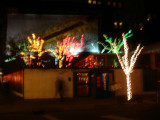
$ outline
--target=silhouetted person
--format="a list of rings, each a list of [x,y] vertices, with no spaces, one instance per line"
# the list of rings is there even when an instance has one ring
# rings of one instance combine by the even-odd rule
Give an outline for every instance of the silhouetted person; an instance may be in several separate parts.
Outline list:
[[[64,80],[60,78],[57,78],[56,84],[57,83],[56,85],[57,89],[58,94],[59,93],[61,100],[63,100],[64,94]]]
[[[59,82],[59,89],[58,87],[61,99],[63,99],[63,81],[61,79]]]

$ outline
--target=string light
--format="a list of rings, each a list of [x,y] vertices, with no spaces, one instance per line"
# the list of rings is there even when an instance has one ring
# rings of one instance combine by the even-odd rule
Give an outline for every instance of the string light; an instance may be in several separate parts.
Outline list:
[[[118,52],[118,51],[115,52],[117,56],[121,66],[126,76],[127,86],[127,99],[128,101],[132,99],[132,95],[131,84],[131,79],[130,75],[133,71],[134,66],[138,56],[139,56],[140,52],[142,51],[143,47],[140,47],[140,44],[138,45],[131,58],[130,57],[130,62],[128,57],[129,55],[129,48],[127,42],[127,35],[123,33],[122,36],[124,44],[124,56],[121,57],[119,53]],[[112,43],[113,47],[116,48],[116,44],[114,43]],[[128,35],[130,34],[128,33],[127,33]]]
[[[29,36],[27,37],[29,44],[27,47],[24,45],[24,50],[21,52],[20,53],[21,57],[24,61],[26,65],[31,66],[32,62],[32,60],[36,58],[34,54],[37,53],[38,53],[38,60],[39,58],[44,52],[43,50],[42,52],[43,43],[44,45],[44,40],[39,37],[36,37],[36,36],[33,32],[32,37],[31,39]],[[37,64],[38,66],[41,65],[38,61]]]
[[[74,57],[79,57],[78,53],[82,51],[83,43],[84,34],[81,35],[81,38],[80,43],[77,39],[75,42],[75,37],[72,37],[72,38],[68,36],[61,41],[58,41],[57,43],[57,47],[56,45],[55,50],[51,49],[48,49],[42,50],[44,42],[44,40],[39,37],[36,37],[36,36],[33,32],[32,37],[27,37],[29,45],[27,47],[26,44],[21,45],[20,43],[18,46],[19,50],[22,50],[17,54],[20,55],[20,58],[23,59],[26,65],[31,66],[33,62],[32,61],[34,58],[35,60],[37,56],[38,58],[37,65],[40,66],[44,67],[44,66],[39,60],[42,55],[47,52],[49,52],[55,55],[59,62],[59,68],[62,68],[63,66],[63,61],[66,55],[66,61],[70,62],[65,66],[67,67],[69,66],[73,63],[71,63]],[[4,62],[8,62],[12,60],[14,59],[8,59]]]
[[[83,46],[84,33],[83,35],[82,33],[80,42],[79,44],[78,39],[75,43],[73,40],[73,38],[71,42],[68,42],[70,46],[69,49],[71,49],[67,52],[66,57],[66,61],[68,61],[69,62],[67,66],[66,64],[66,67],[70,66],[72,63],[71,63],[74,57],[79,57],[78,53],[79,53],[83,50],[81,49]],[[70,41],[69,39],[68,41]]]
[[[118,43],[117,40],[117,38],[114,39],[114,40],[110,37],[108,37],[105,33],[103,36],[105,39],[105,43],[106,41],[109,45],[109,48],[107,44],[106,46],[103,42],[96,42],[99,44],[103,46],[104,47],[103,51],[106,50],[108,50],[108,53],[113,52],[111,53],[116,53],[117,52],[122,53],[122,51],[120,51],[120,50],[123,45],[123,40],[118,39]],[[114,48],[112,44],[113,44],[114,42],[115,46]]]
[[[35,34],[33,32],[32,36],[32,40],[30,37],[27,37],[28,41],[29,41],[30,45],[26,46],[29,48],[30,52],[41,52],[42,51],[43,43],[44,45],[44,40],[39,37],[36,38]]]
[[[79,44],[78,40],[74,42],[75,38],[76,37],[72,37],[72,38],[68,36],[65,36],[67,37],[63,39],[62,42],[60,41],[57,42],[57,46],[55,47],[55,51],[51,49],[46,50],[43,52],[48,52],[48,51],[54,54],[57,59],[58,59],[59,63],[59,68],[62,68],[63,66],[63,61],[65,57],[66,54],[66,61],[70,62],[68,64],[67,66],[66,64],[66,67],[70,66],[72,61],[74,57],[79,57],[79,55],[76,55],[80,52],[81,52],[80,48],[81,49],[83,45],[83,40],[84,36],[82,33],[81,38],[81,40]]]

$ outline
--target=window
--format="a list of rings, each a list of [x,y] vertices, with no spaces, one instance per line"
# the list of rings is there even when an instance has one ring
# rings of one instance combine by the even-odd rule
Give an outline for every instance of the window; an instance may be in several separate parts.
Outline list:
[[[93,4],[96,4],[97,3],[96,0],[93,0]]]
[[[88,0],[88,4],[92,4],[92,0]]]
[[[77,73],[77,95],[80,96],[89,96],[90,90],[90,86],[89,73]]]

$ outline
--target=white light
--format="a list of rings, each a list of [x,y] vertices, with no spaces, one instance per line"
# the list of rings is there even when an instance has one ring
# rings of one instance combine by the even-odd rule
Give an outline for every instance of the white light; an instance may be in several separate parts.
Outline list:
[[[122,36],[124,44],[124,56],[121,57],[117,51],[115,52],[117,56],[123,70],[126,76],[127,88],[127,99],[128,101],[132,99],[132,94],[131,85],[131,81],[130,74],[131,74],[136,61],[138,56],[139,56],[140,53],[143,48],[142,46],[140,49],[140,44],[138,45],[131,58],[130,59],[130,63],[129,61],[129,57],[128,59],[129,53],[129,49],[128,45],[126,41],[127,41],[125,37],[125,35],[123,32]],[[114,44],[112,44],[115,49],[116,47],[116,45]]]
[[[0,72],[0,75],[3,75],[3,72]]]
[[[92,42],[91,45],[93,47],[90,47],[90,52],[93,53],[100,53],[98,46],[95,46]]]
[[[116,26],[117,28],[118,23],[116,20],[114,23],[115,28]]]
[[[77,55],[84,50],[80,49],[71,48],[70,51],[71,54],[72,52],[72,55]]]

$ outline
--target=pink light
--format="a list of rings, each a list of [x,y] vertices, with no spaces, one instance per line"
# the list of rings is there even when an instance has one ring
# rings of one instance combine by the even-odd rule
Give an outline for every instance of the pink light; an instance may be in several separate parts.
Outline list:
[[[73,59],[73,58],[78,57],[80,56],[76,54],[80,53],[78,52],[81,52],[80,48],[81,49],[83,45],[83,42],[84,34],[81,35],[81,40],[79,44],[78,40],[75,42],[74,43],[75,37],[74,37],[71,39],[72,38],[67,36],[64,40],[63,38],[63,44],[68,45],[69,46],[66,53],[66,61],[70,62],[69,63],[69,64],[65,66],[68,67],[69,66],[73,63],[71,63]]]

